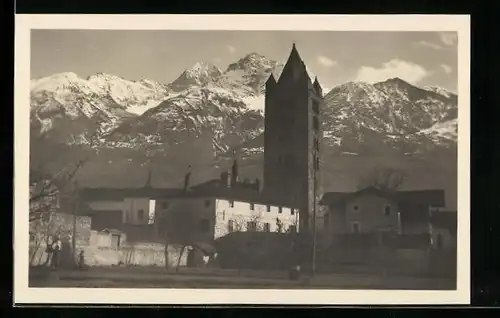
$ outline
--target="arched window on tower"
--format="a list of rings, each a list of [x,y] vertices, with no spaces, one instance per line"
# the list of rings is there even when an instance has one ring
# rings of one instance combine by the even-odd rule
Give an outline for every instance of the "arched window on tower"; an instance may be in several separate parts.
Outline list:
[[[318,115],[319,113],[319,105],[318,101],[314,100],[312,102],[312,108],[315,114]]]
[[[313,129],[316,131],[320,130],[319,129],[319,121],[317,116],[313,116]]]

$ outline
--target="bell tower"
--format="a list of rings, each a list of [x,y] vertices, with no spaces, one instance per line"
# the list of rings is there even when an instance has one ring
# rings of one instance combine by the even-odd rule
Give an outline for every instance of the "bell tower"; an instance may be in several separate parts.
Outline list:
[[[322,195],[320,166],[322,133],[320,116],[323,103],[323,93],[317,78],[312,82],[307,72],[306,67],[299,54],[294,43],[288,59],[278,80],[271,75],[266,83],[265,96],[264,166],[264,185],[263,192],[277,201],[286,204],[290,204],[299,209],[299,232],[309,232],[314,225],[312,217],[317,214],[319,197]]]

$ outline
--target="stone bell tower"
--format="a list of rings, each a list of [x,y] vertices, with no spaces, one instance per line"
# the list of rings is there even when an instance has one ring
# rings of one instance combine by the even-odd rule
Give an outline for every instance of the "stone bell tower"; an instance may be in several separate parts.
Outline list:
[[[294,43],[289,57],[278,81],[271,75],[266,83],[265,98],[264,166],[264,185],[263,192],[270,197],[284,204],[290,204],[299,209],[299,232],[306,232],[311,231],[314,225],[313,216],[318,210],[318,202],[322,193],[321,184],[320,161],[322,133],[320,116],[323,103],[323,91],[316,77],[313,83],[307,73],[306,67],[299,54]]]

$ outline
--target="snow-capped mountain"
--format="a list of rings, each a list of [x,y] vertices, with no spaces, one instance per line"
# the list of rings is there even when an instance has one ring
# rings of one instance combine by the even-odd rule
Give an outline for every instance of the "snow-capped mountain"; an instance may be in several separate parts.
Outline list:
[[[435,86],[427,86],[423,89],[437,93],[444,96],[448,98],[456,98],[457,96],[457,94],[451,91],[441,87]]]
[[[203,62],[198,62],[190,68],[184,71],[176,80],[172,82],[169,86],[172,90],[178,92],[189,88],[193,86],[201,87],[206,85],[222,74],[222,71],[215,65],[211,63]]]
[[[106,132],[100,139],[101,154],[90,170],[85,171],[85,177],[100,176],[95,180],[101,180],[104,173],[114,172],[109,178],[114,180],[130,175],[132,185],[142,181],[144,172],[134,165],[159,156],[159,169],[168,169],[168,178],[179,177],[188,162],[208,162],[199,167],[221,167],[221,161],[237,151],[242,159],[242,171],[252,177],[259,176],[263,150],[264,85],[271,73],[278,79],[285,63],[270,60],[258,53],[251,53],[232,63],[223,71],[211,63],[200,62],[187,69],[169,85],[148,80],[130,81],[113,75],[99,74],[83,79],[72,73],[57,74],[31,82],[32,130],[49,132],[48,136],[57,135],[59,141],[69,142],[65,136],[100,129]],[[325,182],[343,183],[338,180],[344,171],[362,170],[378,161],[414,169],[416,154],[426,162],[433,162],[424,158],[435,156],[436,151],[452,158],[456,155],[457,121],[457,95],[442,88],[420,88],[395,78],[375,84],[351,82],[337,86],[326,93],[322,117],[324,136],[324,148]],[[141,181],[132,176],[137,171]],[[313,81],[315,76],[308,71]]]
[[[156,82],[149,80],[131,81],[112,75],[100,73],[84,79],[71,72],[57,74],[39,79],[31,80],[31,115],[32,127],[39,129],[43,132],[51,130],[51,134],[58,129],[63,135],[77,135],[98,127],[108,131],[112,130],[120,121],[157,105],[167,97],[169,92],[165,86]],[[78,121],[79,125],[71,124]]]

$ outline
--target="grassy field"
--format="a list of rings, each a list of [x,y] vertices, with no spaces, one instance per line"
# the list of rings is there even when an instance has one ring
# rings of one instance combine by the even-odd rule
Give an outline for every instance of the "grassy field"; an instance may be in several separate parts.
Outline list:
[[[355,274],[319,274],[310,279],[306,278],[295,281],[287,279],[287,272],[253,272],[249,271],[243,272],[220,270],[191,270],[178,272],[168,272],[159,268],[152,269],[138,268],[93,268],[86,271],[63,271],[47,273],[31,273],[30,278],[30,287],[93,288],[216,288],[239,289],[390,289],[413,290],[455,290],[455,281],[451,279],[404,276],[394,276]]]

